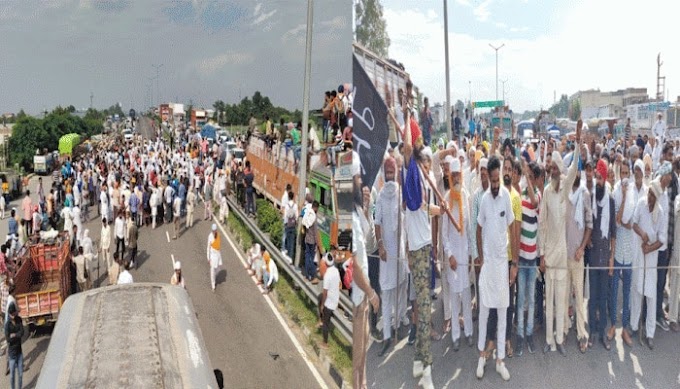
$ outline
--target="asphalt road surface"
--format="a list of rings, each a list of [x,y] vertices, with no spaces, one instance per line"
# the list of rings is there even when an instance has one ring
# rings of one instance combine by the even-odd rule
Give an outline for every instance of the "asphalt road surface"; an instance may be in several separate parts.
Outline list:
[[[511,376],[510,381],[505,382],[495,370],[495,361],[488,359],[483,380],[478,380],[475,375],[479,355],[477,348],[478,322],[474,320],[474,346],[470,348],[463,337],[458,353],[454,351],[450,333],[440,341],[432,341],[433,367],[433,380],[435,388],[659,388],[680,388],[680,334],[665,332],[657,327],[654,340],[655,347],[652,352],[635,338],[631,349],[622,342],[619,330],[609,352],[598,342],[583,355],[578,349],[574,326],[566,339],[566,358],[557,352],[542,353],[545,336],[545,326],[535,326],[534,331],[535,354],[529,354],[525,347],[523,356],[504,359]],[[405,337],[383,357],[378,356],[383,344],[372,342],[367,357],[368,388],[415,388],[418,381],[411,376],[416,346],[409,346]],[[433,303],[435,328],[440,332],[443,324],[443,309],[441,296]]]
[[[154,231],[149,227],[141,227],[136,268],[131,271],[135,282],[169,282],[173,272],[173,259],[181,262],[187,288],[198,315],[198,319],[213,367],[223,371],[226,388],[303,388],[334,387],[333,380],[317,367],[322,365],[306,342],[292,341],[291,336],[301,340],[301,336],[295,326],[281,325],[286,320],[274,313],[269,296],[264,296],[247,273],[228,239],[222,239],[222,253],[224,266],[217,276],[218,284],[215,293],[211,289],[209,275],[209,265],[206,257],[207,239],[212,222],[202,220],[203,208],[202,204],[195,210],[195,225],[187,230],[182,230],[177,240],[172,240],[172,226],[160,225]],[[50,328],[41,328],[22,345],[25,358],[24,384],[30,388],[35,386],[50,339]],[[84,223],[97,247],[101,224],[96,208],[90,209],[90,221]],[[99,271],[95,268],[90,271],[96,285],[108,285],[103,265]],[[7,234],[7,217],[0,222],[0,237]],[[37,188],[37,178],[33,177],[29,188],[35,193]],[[43,177],[45,189],[51,187],[51,178]],[[10,205],[18,208],[20,199]],[[37,202],[37,195],[33,192],[31,196]]]

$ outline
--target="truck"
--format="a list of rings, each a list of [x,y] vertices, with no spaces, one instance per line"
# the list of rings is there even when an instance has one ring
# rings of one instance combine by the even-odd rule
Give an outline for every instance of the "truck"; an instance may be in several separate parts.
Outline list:
[[[184,288],[164,283],[133,283],[99,288],[76,294],[68,298],[63,307],[60,319],[55,326],[35,388],[103,388],[107,387],[152,388],[195,388],[218,389],[218,383],[206,347],[191,298]]]
[[[201,137],[207,139],[210,143],[211,146],[216,140],[216,132],[217,128],[216,128],[211,125],[207,124],[201,128]]]
[[[322,150],[319,154],[310,156],[307,187],[313,198],[319,202],[319,215],[317,222],[321,242],[325,251],[329,250],[331,246],[336,246],[341,250],[349,250],[351,242],[352,184],[351,170],[352,152],[341,152],[336,157],[336,168],[334,173],[329,167],[328,154]],[[287,184],[291,184],[293,190],[296,194],[299,187],[299,175],[294,169],[293,149],[287,151],[285,146],[281,147],[281,151],[277,155],[275,150],[268,150],[264,140],[252,135],[246,150],[246,157],[254,171],[254,179],[253,186],[257,193],[263,196],[280,208],[284,205],[281,200]]]
[[[21,316],[25,324],[29,325],[33,324],[38,325],[56,321],[59,316],[60,310],[64,302],[71,293],[71,258],[68,233],[63,232],[58,234],[55,238],[40,242],[28,242],[19,253],[20,266],[14,278],[16,287],[15,294]]]
[[[35,173],[41,175],[45,175],[49,174],[53,171],[54,165],[54,160],[53,153],[47,152],[46,151],[43,153],[39,153],[39,152],[34,155],[33,164],[33,169]]]

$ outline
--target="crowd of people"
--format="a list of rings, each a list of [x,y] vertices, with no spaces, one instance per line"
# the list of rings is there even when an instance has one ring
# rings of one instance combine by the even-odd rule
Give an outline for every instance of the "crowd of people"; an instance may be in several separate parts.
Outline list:
[[[231,168],[239,169],[224,153],[221,145],[208,146],[203,139],[195,138],[188,132],[175,140],[173,149],[159,135],[154,139],[137,138],[132,142],[125,144],[115,135],[104,138],[85,154],[64,160],[60,168],[54,172],[51,188],[44,187],[42,178],[38,178],[38,187],[27,189],[18,209],[11,209],[8,221],[8,235],[6,243],[0,245],[0,287],[2,313],[10,317],[19,317],[18,307],[12,297],[15,291],[14,278],[18,269],[19,249],[25,244],[64,230],[72,257],[72,293],[80,292],[102,284],[93,271],[98,260],[103,260],[109,285],[133,283],[131,270],[136,267],[140,231],[144,229],[153,229],[163,222],[169,227],[170,237],[176,239],[194,224],[195,209],[201,199],[209,205],[205,206],[204,220],[225,222],[228,215],[227,197]],[[21,331],[12,323],[22,323],[20,318],[16,320],[4,320],[6,334],[3,349],[9,347],[8,370],[17,375],[21,387],[21,360],[20,341],[16,348],[13,334]],[[215,291],[217,270],[223,265],[220,253],[220,236],[215,223],[207,240],[207,259],[210,265],[211,288]],[[182,274],[181,265],[178,260],[173,267],[174,272],[169,279],[171,284],[186,288],[186,281]],[[85,225],[97,217],[103,226],[97,244]],[[268,273],[269,287],[277,277]],[[249,205],[254,203],[251,191],[247,201]],[[31,195],[31,189],[38,193],[36,202]],[[218,204],[218,212],[213,213],[213,204]],[[244,167],[247,176],[249,166]]]
[[[391,353],[394,338],[408,337],[408,344],[415,344],[413,375],[425,389],[433,387],[431,342],[440,340],[450,332],[453,351],[460,351],[462,341],[480,353],[475,375],[481,380],[488,360],[495,358],[495,370],[505,381],[511,378],[505,359],[536,352],[568,354],[567,334],[573,329],[578,340],[574,348],[584,353],[598,345],[609,351],[616,336],[631,348],[638,337],[641,345],[653,350],[656,330],[680,332],[678,320],[680,250],[674,250],[679,202],[680,150],[663,129],[648,137],[614,139],[582,134],[582,122],[578,123],[575,136],[522,143],[499,139],[501,131],[495,127],[492,143],[469,137],[459,149],[457,142],[428,147],[410,104],[404,104],[402,120],[393,120],[404,141],[394,148],[389,148],[374,188],[362,187],[359,171],[355,176],[355,246],[354,381],[355,387],[365,387],[365,356],[369,333],[381,343],[380,357]],[[442,302],[444,326],[436,329],[431,318],[434,298]],[[535,330],[541,326],[545,341],[539,345]],[[436,278],[442,283],[438,299],[435,291]]]

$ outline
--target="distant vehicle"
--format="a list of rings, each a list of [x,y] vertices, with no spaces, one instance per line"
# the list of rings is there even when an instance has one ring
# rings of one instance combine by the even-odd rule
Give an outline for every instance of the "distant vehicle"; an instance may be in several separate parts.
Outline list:
[[[42,175],[46,175],[50,173],[54,170],[54,161],[55,161],[53,153],[46,153],[42,155],[38,154],[34,156],[33,163],[33,167],[34,173]]]
[[[216,133],[218,143],[222,144],[223,143],[227,142],[229,138],[229,135],[227,131],[225,130],[218,130]]]
[[[233,150],[237,148],[237,144],[235,142],[231,141],[226,141],[228,142],[223,143],[223,149],[224,147],[226,157],[225,160],[230,161],[233,156]]]
[[[131,141],[135,138],[131,129],[126,129],[122,131],[124,138],[124,139],[126,142]]]
[[[201,130],[201,135],[203,138],[212,139],[213,143],[217,138],[216,135],[216,128],[210,125],[205,125]]]
[[[36,388],[130,387],[135,388],[196,388],[217,389],[217,382],[191,299],[185,289],[165,283],[134,283],[99,288],[72,295],[63,305],[60,317],[54,329],[37,383]]]
[[[245,163],[245,152],[243,149],[239,148],[235,148],[232,150],[233,158],[236,162],[237,163],[242,162],[240,163]]]

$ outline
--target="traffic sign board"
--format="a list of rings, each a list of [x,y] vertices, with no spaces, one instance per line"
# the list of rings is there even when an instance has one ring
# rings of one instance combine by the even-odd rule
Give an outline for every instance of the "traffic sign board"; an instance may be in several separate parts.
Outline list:
[[[473,108],[493,108],[505,105],[503,100],[498,100],[500,101],[487,101],[473,102],[472,105]]]

